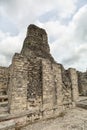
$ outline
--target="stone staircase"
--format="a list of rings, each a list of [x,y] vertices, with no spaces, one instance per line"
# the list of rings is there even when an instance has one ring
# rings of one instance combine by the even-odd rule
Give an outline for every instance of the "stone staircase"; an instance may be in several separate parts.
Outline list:
[[[87,96],[80,96],[78,101],[76,102],[76,106],[82,108],[87,109]]]
[[[8,112],[8,101],[7,88],[0,88],[0,115],[3,114],[9,113]]]
[[[6,121],[0,122],[0,130],[15,130],[15,124],[14,120],[10,120]]]

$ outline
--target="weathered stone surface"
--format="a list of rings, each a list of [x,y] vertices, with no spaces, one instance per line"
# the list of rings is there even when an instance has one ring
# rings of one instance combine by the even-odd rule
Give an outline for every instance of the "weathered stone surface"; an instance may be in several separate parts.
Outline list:
[[[0,67],[0,114],[7,113],[8,111],[8,76],[9,78],[8,73],[8,68],[2,67]]]
[[[74,69],[70,68],[69,70],[70,76],[72,87],[72,99],[74,102],[78,100],[79,96],[78,85],[78,78],[77,74],[76,69]]]
[[[48,59],[47,58],[53,61],[54,61],[54,60],[50,53],[50,47],[49,49],[47,34],[45,30],[41,28],[38,28],[38,27],[34,25],[30,25],[27,30],[27,34],[25,40],[24,39],[24,44],[21,52],[22,54],[23,55],[24,55],[28,58],[34,58],[39,57],[44,58]]]
[[[68,107],[69,110],[77,100],[78,99],[80,90],[78,92],[78,88],[79,88],[83,91],[87,84],[86,79],[87,78],[84,79],[84,75],[86,74],[78,73],[75,69],[71,69],[65,70],[64,67],[60,64],[56,63],[50,53],[50,48],[49,48],[47,35],[45,30],[38,27],[34,25],[30,25],[28,28],[26,37],[24,41],[23,47],[21,53],[19,54],[16,53],[13,58],[12,63],[8,68],[0,67],[0,113],[4,112],[4,114],[8,113],[13,116],[12,117],[16,123],[17,126],[22,125],[44,119],[58,116],[61,112],[65,111]],[[85,83],[82,87],[82,82],[80,86],[80,79],[83,80],[83,78]],[[13,115],[18,115],[18,113],[22,115],[22,117],[16,117]],[[6,117],[6,121],[11,119],[11,116],[9,116],[10,118],[8,119]],[[26,113],[26,111],[31,111],[31,113]],[[5,111],[5,106],[6,108],[7,111]],[[86,93],[86,88],[85,91]],[[25,111],[25,116],[24,114]]]
[[[19,54],[15,54],[13,58],[12,65],[11,64],[9,71],[10,69],[10,74],[9,89],[9,105],[10,113],[17,113],[21,111],[25,111],[27,108],[27,92],[28,76],[28,62],[26,58]]]
[[[57,115],[61,112],[63,111],[63,86],[62,81],[63,83],[62,76],[62,65],[60,64],[52,64],[52,70],[53,76],[54,88],[53,86],[54,94],[53,93],[54,97],[53,100],[54,98],[53,103],[53,108],[55,115]]]
[[[87,72],[83,72],[82,74],[82,72],[78,72],[78,81],[79,91],[80,95],[85,96],[87,96]]]
[[[14,120],[9,120],[11,121],[5,121],[0,123],[0,130],[15,130],[15,124]]]

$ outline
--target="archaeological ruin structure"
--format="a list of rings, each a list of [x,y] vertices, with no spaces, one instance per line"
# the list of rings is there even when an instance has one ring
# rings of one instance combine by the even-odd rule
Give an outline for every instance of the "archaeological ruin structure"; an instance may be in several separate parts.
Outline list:
[[[48,43],[48,39],[47,34],[45,30],[34,25],[30,25],[27,30],[26,38],[25,38],[24,42],[23,47],[20,53],[15,53],[12,60],[12,64],[8,67],[0,67],[0,121],[3,125],[0,126],[0,130],[25,130],[24,126],[26,125],[28,127],[29,124],[40,120],[44,120],[50,118],[57,117],[59,114],[67,109],[71,109],[71,108],[75,107],[77,101],[80,95],[87,95],[87,72],[84,73],[80,72],[73,68],[70,68],[66,71],[62,65],[56,62],[50,53],[50,49]],[[8,124],[6,127],[6,123]]]

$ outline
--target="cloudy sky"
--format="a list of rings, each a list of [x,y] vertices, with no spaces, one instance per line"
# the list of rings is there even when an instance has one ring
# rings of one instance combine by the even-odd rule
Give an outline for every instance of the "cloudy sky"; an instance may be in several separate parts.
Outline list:
[[[78,70],[85,71],[87,68],[87,58],[86,60],[87,52],[87,0],[0,0],[0,66],[7,66],[11,64],[12,56],[13,56],[15,52],[20,52],[20,51],[22,47],[24,38],[26,34],[26,29],[29,24],[35,24],[43,28],[45,28],[48,34],[50,49],[51,47],[51,53],[54,57],[57,62],[63,64],[65,68],[74,67]]]

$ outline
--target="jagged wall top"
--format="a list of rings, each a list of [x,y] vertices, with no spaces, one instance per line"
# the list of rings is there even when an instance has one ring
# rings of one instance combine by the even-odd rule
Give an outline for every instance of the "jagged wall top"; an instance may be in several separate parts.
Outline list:
[[[40,28],[35,25],[31,24],[27,29],[27,33],[26,37],[24,41],[23,47],[21,53],[26,56],[28,57],[37,56],[35,57],[50,58],[52,61],[53,59],[50,53],[50,49],[48,43],[48,39],[46,31],[44,29]]]

